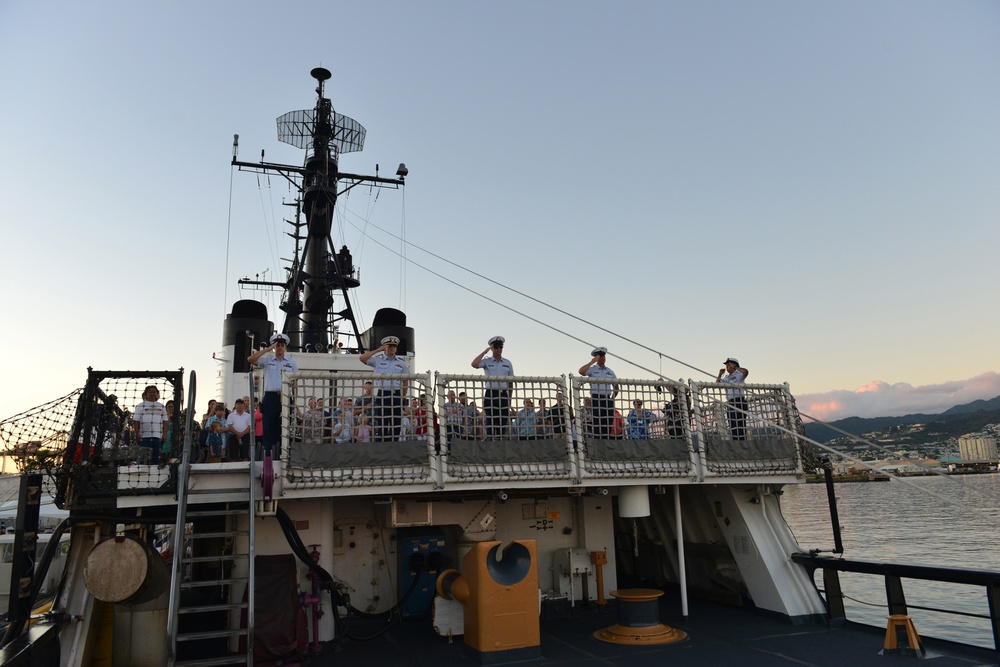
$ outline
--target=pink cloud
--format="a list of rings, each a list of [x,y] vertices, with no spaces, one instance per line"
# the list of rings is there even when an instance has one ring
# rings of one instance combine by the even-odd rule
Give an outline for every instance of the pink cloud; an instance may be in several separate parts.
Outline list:
[[[1000,373],[988,372],[969,379],[915,387],[905,382],[890,384],[876,379],[853,390],[835,390],[819,394],[809,394],[796,396],[797,406],[804,413],[825,421],[832,421],[850,416],[866,417],[895,416],[916,413],[937,414],[955,406],[981,399],[989,399],[1000,395]]]

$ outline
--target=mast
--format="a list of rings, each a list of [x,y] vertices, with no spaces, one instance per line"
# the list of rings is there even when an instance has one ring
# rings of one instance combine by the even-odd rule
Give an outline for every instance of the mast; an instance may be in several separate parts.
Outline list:
[[[297,209],[306,217],[304,235],[297,215],[295,224],[296,254],[285,283],[263,283],[259,281],[240,281],[240,284],[270,285],[284,288],[286,292],[281,305],[285,315],[283,330],[290,338],[289,348],[294,351],[329,352],[339,343],[330,336],[344,320],[351,324],[354,345],[347,346],[347,351],[364,352],[361,332],[352,309],[348,290],[360,285],[354,270],[352,257],[346,245],[336,251],[332,240],[333,216],[338,195],[362,183],[368,183],[376,187],[401,187],[408,171],[401,163],[393,180],[376,176],[343,173],[339,171],[339,158],[342,153],[362,151],[366,132],[360,123],[335,111],[329,98],[325,97],[325,82],[332,77],[330,70],[317,66],[310,73],[317,82],[315,108],[289,112],[277,118],[278,140],[307,150],[304,167],[267,163],[262,159],[260,163],[242,163],[234,155],[232,164],[242,170],[280,173],[296,186],[299,192]],[[338,292],[344,307],[334,312],[335,296]]]

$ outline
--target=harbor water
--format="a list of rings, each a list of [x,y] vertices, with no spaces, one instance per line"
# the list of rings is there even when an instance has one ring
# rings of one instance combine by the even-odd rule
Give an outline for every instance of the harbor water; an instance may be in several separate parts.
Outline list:
[[[895,478],[889,482],[835,483],[845,558],[863,560],[980,569],[1000,571],[1000,554],[996,540],[995,520],[1000,501],[1000,474],[967,475]],[[992,648],[995,642],[988,619],[915,609],[918,605],[989,616],[986,588],[903,579],[903,585],[910,616],[920,634]],[[786,485],[782,499],[782,511],[801,548],[831,551],[834,544],[825,484]],[[847,619],[885,628],[887,612],[884,580],[881,576],[841,573]],[[822,586],[822,575],[817,571],[817,585]]]

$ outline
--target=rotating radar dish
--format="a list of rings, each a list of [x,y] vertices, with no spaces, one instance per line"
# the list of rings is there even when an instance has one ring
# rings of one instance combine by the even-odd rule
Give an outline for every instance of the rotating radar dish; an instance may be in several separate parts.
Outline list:
[[[300,148],[308,149],[313,147],[317,113],[315,109],[309,109],[289,112],[277,118],[278,140]],[[355,152],[363,150],[366,130],[359,122],[334,111],[331,115],[332,123],[332,131],[328,144],[339,153]]]
[[[310,75],[311,76],[321,82],[324,81],[329,80],[332,76],[331,72],[327,69],[322,67],[317,67],[311,70]]]

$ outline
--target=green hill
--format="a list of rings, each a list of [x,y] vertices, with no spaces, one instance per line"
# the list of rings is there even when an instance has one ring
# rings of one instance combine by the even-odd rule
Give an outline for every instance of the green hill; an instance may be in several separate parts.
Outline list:
[[[1000,396],[989,400],[979,400],[966,404],[955,406],[940,414],[913,414],[896,417],[882,417],[870,418],[850,417],[828,423],[853,435],[883,430],[899,425],[925,424],[924,433],[928,436],[927,441],[945,439],[980,430],[987,424],[1000,423]],[[813,422],[806,424],[807,435],[818,442],[825,443],[843,435],[825,425]]]

